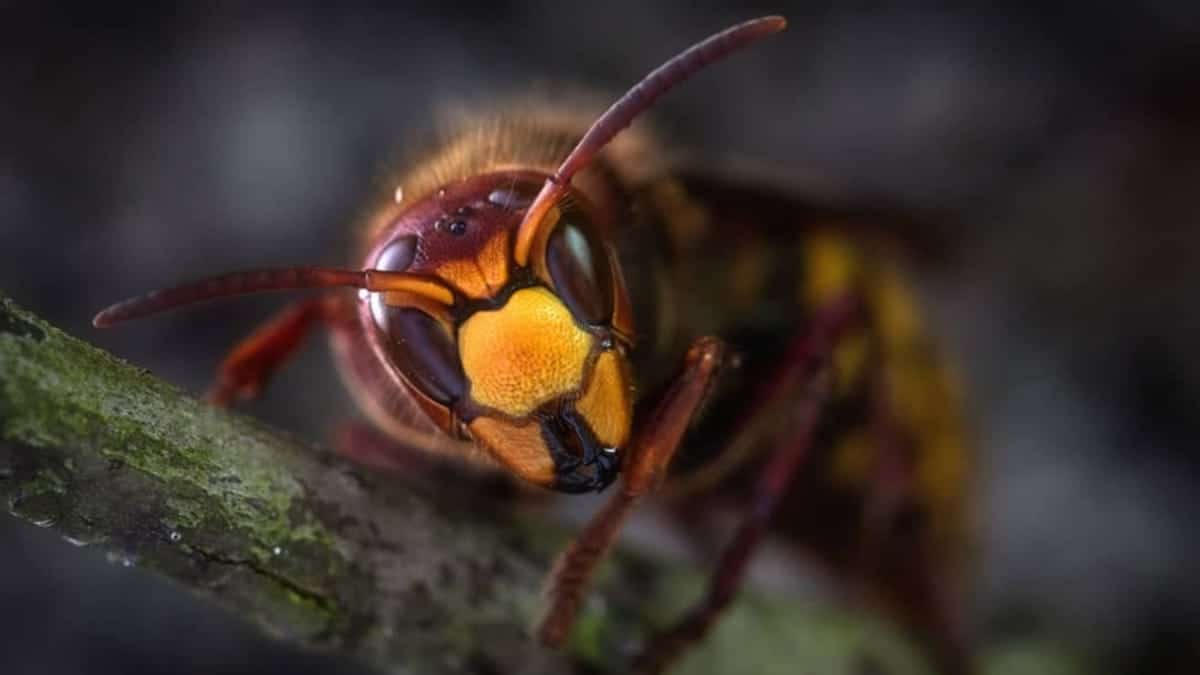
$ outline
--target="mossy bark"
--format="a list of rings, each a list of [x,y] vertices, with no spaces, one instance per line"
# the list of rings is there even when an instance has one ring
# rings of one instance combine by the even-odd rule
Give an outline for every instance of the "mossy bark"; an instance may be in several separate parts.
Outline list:
[[[569,673],[583,663],[599,671],[620,672],[629,648],[655,625],[668,621],[700,590],[698,575],[626,555],[608,565],[565,654],[541,649],[528,635],[536,614],[541,577],[565,533],[542,525],[435,500],[385,476],[377,476],[242,416],[210,408],[142,371],[63,333],[0,296],[0,498],[14,516],[60,532],[74,543],[103,546],[112,559],[162,573],[282,638],[303,645],[334,650],[389,672],[428,672]],[[788,600],[767,600],[746,594],[707,645],[683,662],[680,672],[811,672],[829,675],[858,672],[866,663],[885,673],[923,672],[913,650],[879,623],[827,609],[803,608]]]

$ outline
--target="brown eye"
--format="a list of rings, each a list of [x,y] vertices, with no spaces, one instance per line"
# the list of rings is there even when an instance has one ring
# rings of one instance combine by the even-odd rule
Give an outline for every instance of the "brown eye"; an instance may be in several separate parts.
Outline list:
[[[581,214],[567,211],[547,243],[546,256],[546,265],[556,291],[577,318],[592,324],[601,324],[610,320],[612,313],[612,290],[611,273],[607,252],[583,225]]]
[[[461,398],[465,389],[465,378],[456,346],[445,328],[437,321],[419,309],[387,305],[381,293],[372,297],[371,310],[377,324],[384,336],[384,341],[396,365],[410,382],[432,399],[446,406]]]

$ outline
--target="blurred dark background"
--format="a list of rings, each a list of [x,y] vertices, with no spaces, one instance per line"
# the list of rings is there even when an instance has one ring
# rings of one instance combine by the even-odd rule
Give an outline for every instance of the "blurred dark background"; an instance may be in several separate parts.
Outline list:
[[[1186,0],[1120,5],[1091,2],[1047,3],[1038,9],[940,8],[932,4],[702,3],[609,1],[601,3],[344,3],[255,10],[240,3],[199,3],[173,7],[134,3],[0,3],[0,289],[60,325],[192,391],[203,391],[222,352],[278,302],[254,299],[200,308],[106,332],[92,331],[89,316],[104,303],[166,283],[250,265],[345,262],[348,227],[398,151],[430,134],[434,109],[446,103],[478,104],[540,84],[583,84],[615,93],[690,41],[737,20],[772,11],[788,14],[792,29],[668,96],[655,112],[659,130],[708,161],[747,160],[774,168],[781,180],[892,199],[943,214],[951,263],[923,277],[932,319],[963,366],[982,447],[979,512],[983,530],[975,617],[990,640],[1035,636],[1083,650],[1112,672],[1193,672],[1200,632],[1197,520],[1200,516],[1200,318],[1193,295],[1200,287],[1200,4]],[[172,587],[5,516],[0,524],[0,673],[345,672],[345,667],[268,642]],[[322,346],[314,346],[249,410],[281,426],[321,439],[351,410]]]

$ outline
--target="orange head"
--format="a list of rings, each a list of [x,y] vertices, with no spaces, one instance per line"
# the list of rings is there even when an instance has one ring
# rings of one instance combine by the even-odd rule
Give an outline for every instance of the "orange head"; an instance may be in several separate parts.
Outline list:
[[[598,235],[585,199],[577,194],[545,224],[530,265],[517,265],[512,255],[516,232],[546,175],[530,171],[505,171],[473,177],[446,187],[405,209],[383,233],[365,261],[365,268],[419,277],[440,284],[445,293],[400,291],[361,293],[360,316],[374,348],[387,367],[396,368],[429,415],[449,432],[470,434],[499,463],[529,482],[569,492],[602,489],[616,477],[632,424],[632,394],[626,354],[629,348],[628,300],[613,256]]]

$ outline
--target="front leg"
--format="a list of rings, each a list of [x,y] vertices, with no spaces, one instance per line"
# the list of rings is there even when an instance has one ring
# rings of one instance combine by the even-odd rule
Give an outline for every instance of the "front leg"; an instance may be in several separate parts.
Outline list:
[[[238,398],[255,398],[260,394],[270,376],[289,358],[294,354],[304,339],[317,324],[324,324],[333,331],[342,330],[354,322],[353,309],[344,296],[321,296],[296,302],[286,307],[236,345],[219,367],[217,379],[207,396],[208,400],[217,406],[228,406]]]
[[[633,664],[635,672],[645,675],[657,675],[677,661],[687,648],[701,641],[708,633],[739,591],[752,557],[764,539],[771,520],[812,450],[814,434],[831,397],[835,375],[831,362],[833,348],[852,326],[861,320],[862,305],[857,295],[850,294],[830,303],[816,313],[809,331],[796,340],[779,372],[798,377],[805,386],[800,402],[792,412],[789,428],[776,442],[766,463],[759,471],[751,503],[731,542],[725,547],[703,598],[677,623],[652,638]]]
[[[611,548],[628,514],[639,499],[660,485],[683,436],[704,399],[724,358],[724,344],[716,338],[699,338],[688,351],[683,369],[649,417],[640,423],[619,488],[579,535],[561,554],[549,575],[545,593],[546,609],[538,630],[541,642],[557,647],[565,641],[595,570]]]

